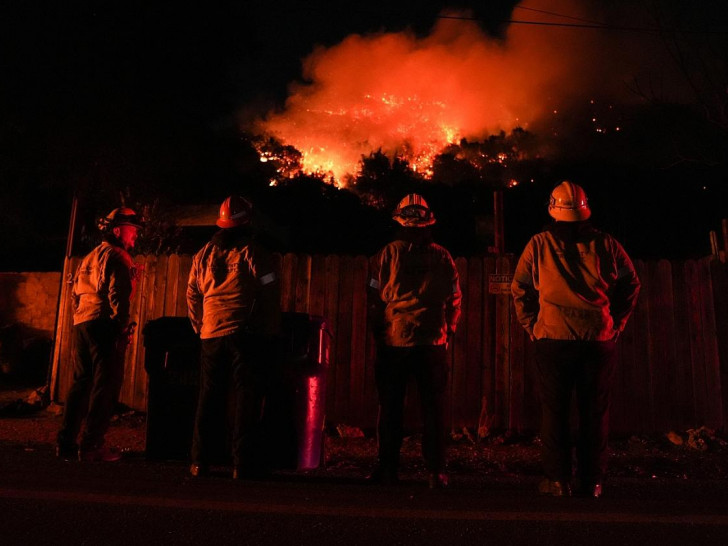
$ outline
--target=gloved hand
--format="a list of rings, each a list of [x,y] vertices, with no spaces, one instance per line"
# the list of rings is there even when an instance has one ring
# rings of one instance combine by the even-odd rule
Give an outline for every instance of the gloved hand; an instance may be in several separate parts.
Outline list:
[[[121,331],[117,340],[117,349],[123,351],[132,342],[137,324],[136,322],[131,322],[123,329]]]

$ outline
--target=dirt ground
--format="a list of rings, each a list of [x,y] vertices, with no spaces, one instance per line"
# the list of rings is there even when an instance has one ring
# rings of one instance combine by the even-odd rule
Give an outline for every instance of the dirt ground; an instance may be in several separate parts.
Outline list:
[[[728,479],[728,442],[723,434],[704,428],[686,431],[670,431],[661,435],[635,435],[624,438],[614,438],[610,443],[610,457],[609,476],[628,477],[695,479]],[[481,439],[473,438],[474,431],[462,430],[452,434],[448,450],[449,472],[460,475],[478,474],[510,477],[540,475],[539,454],[540,442],[537,436],[497,434]],[[0,445],[23,445],[28,450],[49,448],[54,445],[62,414],[62,407],[52,404],[46,406],[35,387],[0,388]],[[374,465],[376,456],[376,441],[371,434],[343,424],[327,426],[325,441],[326,470],[335,473],[365,473]],[[107,442],[133,454],[143,454],[145,447],[146,415],[120,406],[107,435]],[[420,455],[420,434],[413,434],[405,439],[402,452],[402,472],[415,475],[424,472]]]

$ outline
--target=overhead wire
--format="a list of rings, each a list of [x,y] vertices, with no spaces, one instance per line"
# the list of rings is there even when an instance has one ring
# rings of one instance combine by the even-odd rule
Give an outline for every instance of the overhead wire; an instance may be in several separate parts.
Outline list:
[[[728,30],[693,29],[628,26],[616,25],[597,22],[547,11],[521,7],[521,9],[526,9],[541,13],[578,21],[585,21],[581,23],[574,23],[539,21],[534,21],[514,19],[503,20],[501,23],[568,28],[638,32],[662,34],[709,34],[724,35],[728,34]],[[464,15],[452,15],[440,14],[435,17],[441,19],[466,20],[480,22],[480,18]]]
[[[550,15],[566,19],[568,19],[601,26],[605,26],[605,24],[599,21],[595,21],[578,17],[563,14],[545,10],[518,5],[513,9],[518,9],[526,11],[530,11],[543,14]]]

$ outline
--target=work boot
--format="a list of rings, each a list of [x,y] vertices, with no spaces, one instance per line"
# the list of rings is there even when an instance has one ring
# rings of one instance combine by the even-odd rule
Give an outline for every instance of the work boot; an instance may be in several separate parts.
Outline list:
[[[200,477],[204,477],[209,475],[209,469],[207,465],[200,463],[191,463],[189,470],[190,475],[195,478]]]
[[[82,462],[114,462],[118,461],[123,457],[119,450],[113,448],[109,448],[105,446],[102,446],[94,449],[86,449],[82,448],[78,453],[78,459]]]
[[[567,497],[571,496],[571,489],[568,483],[560,481],[553,481],[548,479],[544,479],[539,484],[538,489],[540,494],[546,496],[563,497]]]
[[[574,491],[575,496],[584,497],[589,497],[597,499],[601,497],[603,490],[603,486],[601,480],[595,480],[597,481],[581,482],[578,486]]]
[[[449,477],[447,473],[441,472],[439,473],[435,472],[430,475],[428,484],[430,489],[443,489],[448,487],[449,483]]]

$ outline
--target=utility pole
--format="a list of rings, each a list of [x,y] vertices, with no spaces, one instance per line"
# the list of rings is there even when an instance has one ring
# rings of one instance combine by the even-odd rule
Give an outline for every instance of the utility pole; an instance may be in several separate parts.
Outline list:
[[[57,362],[60,358],[59,335],[59,327],[64,324],[65,318],[65,309],[61,309],[61,302],[68,301],[64,297],[64,291],[70,289],[70,277],[72,274],[69,270],[71,265],[71,261],[75,240],[75,234],[77,222],[79,202],[77,193],[74,192],[72,200],[64,259],[60,280],[56,310],[56,314],[55,325],[53,335],[53,346],[50,352],[50,360],[48,368],[44,403],[49,403],[55,396],[55,391],[57,375]]]

